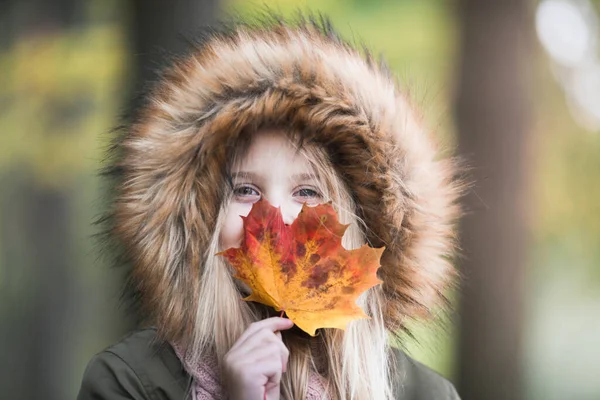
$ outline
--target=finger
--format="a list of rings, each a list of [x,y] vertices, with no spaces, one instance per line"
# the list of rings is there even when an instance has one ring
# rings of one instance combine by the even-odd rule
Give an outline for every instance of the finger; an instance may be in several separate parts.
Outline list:
[[[232,348],[243,344],[247,339],[253,335],[258,331],[262,329],[267,329],[273,332],[277,331],[290,329],[293,325],[293,322],[289,319],[277,317],[272,317],[256,322],[252,323],[240,337],[236,342]]]
[[[255,348],[246,354],[234,353],[227,353],[226,358],[227,365],[231,367],[230,369],[240,372],[247,370],[250,371],[255,371],[259,366],[259,362],[266,360],[274,360],[278,362],[281,368],[282,366],[282,351],[287,355],[289,352],[282,343],[278,344],[273,342]]]
[[[254,389],[259,390],[261,400],[266,392],[271,388],[278,385],[281,380],[282,373],[281,364],[278,357],[271,355],[264,355],[255,361],[245,360],[237,360],[230,372],[230,380],[227,381],[229,386],[241,385],[238,392],[247,395],[239,398],[249,398],[258,399],[257,393]]]
[[[270,357],[265,357],[257,360],[254,364],[257,368],[257,371],[267,379],[265,386],[270,387],[274,385],[279,385],[281,380],[282,374],[283,372],[281,363],[276,358]]]
[[[253,361],[247,360],[237,366],[240,369],[250,373],[244,374],[244,379],[248,385],[257,384],[264,386],[270,382],[276,384],[280,382],[282,373],[282,366],[278,358],[273,356],[271,353],[260,357]]]
[[[263,329],[256,332],[251,336],[241,343],[240,342],[239,348],[242,349],[241,353],[252,351],[253,349],[262,347],[270,343],[282,343],[282,338],[275,333],[267,329]]]
[[[285,373],[287,370],[287,366],[289,358],[289,350],[285,344],[284,344],[282,339],[282,335],[280,331],[276,331],[275,334],[284,346],[286,351],[282,351],[282,360],[283,372]]]
[[[273,332],[290,329],[293,325],[292,321],[286,318],[276,317],[272,317],[256,322],[252,323],[243,335],[247,337],[262,329],[266,329]]]
[[[251,363],[263,357],[270,352],[273,353],[273,358],[281,358],[282,353],[287,355],[289,352],[281,340],[271,331],[263,329],[252,336],[242,343],[229,351],[226,355],[228,362],[236,364],[243,363]]]
[[[276,338],[275,341],[263,342],[259,344],[251,349],[247,349],[245,353],[239,352],[234,355],[239,359],[243,359],[246,362],[255,362],[266,357],[272,357],[280,360],[283,369],[286,369],[287,363],[289,359],[289,351],[283,342]]]
[[[277,352],[276,356],[280,357],[282,368],[286,371],[290,353],[288,349],[281,339],[281,335],[278,336],[272,332],[263,329],[247,340],[239,347],[235,351],[235,356],[249,360],[254,361],[261,357],[269,349],[275,349]]]
[[[287,366],[289,358],[289,350],[281,340],[279,340],[274,344],[277,346],[278,354],[281,364],[283,373],[287,370]]]

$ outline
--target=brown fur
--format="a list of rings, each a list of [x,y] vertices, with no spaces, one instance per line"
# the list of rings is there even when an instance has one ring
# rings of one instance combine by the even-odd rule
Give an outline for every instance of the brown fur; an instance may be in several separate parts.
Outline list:
[[[204,256],[227,185],[225,173],[232,145],[243,135],[265,125],[288,127],[301,134],[303,140],[322,145],[358,204],[357,215],[366,222],[368,241],[375,247],[386,246],[380,271],[387,302],[384,315],[389,331],[394,332],[405,327],[407,318],[427,316],[433,308],[444,305],[444,291],[456,275],[448,259],[455,249],[453,225],[460,213],[456,203],[460,190],[453,160],[441,159],[431,136],[419,125],[409,104],[383,65],[376,65],[370,54],[364,54],[338,39],[326,23],[302,22],[296,24],[274,21],[260,27],[241,25],[227,34],[215,34],[166,72],[136,121],[126,131],[113,150],[119,153],[113,169],[120,174],[111,216],[112,226],[110,234],[120,242],[132,267],[131,277],[144,309],[165,339],[180,340],[186,337],[186,327],[193,326],[195,306]]]

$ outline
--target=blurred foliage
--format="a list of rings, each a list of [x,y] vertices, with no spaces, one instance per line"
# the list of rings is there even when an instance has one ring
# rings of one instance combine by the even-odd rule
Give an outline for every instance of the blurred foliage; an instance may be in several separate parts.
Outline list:
[[[558,255],[567,252],[571,261],[571,267],[581,269],[588,277],[582,284],[587,286],[592,284],[596,291],[600,282],[600,268],[596,267],[600,259],[600,160],[600,132],[590,132],[577,125],[565,103],[564,94],[553,78],[548,62],[544,54],[539,60],[533,84],[536,90],[535,124],[532,128],[536,133],[535,142],[531,143],[529,151],[532,163],[531,180],[535,197],[531,209],[531,223],[536,250],[534,254]],[[548,273],[560,272],[551,270],[551,265],[545,262],[533,262],[536,266]]]
[[[84,29],[43,35],[34,35],[20,39],[4,54],[0,55],[0,68],[5,72],[0,78],[0,101],[5,105],[0,110],[0,124],[7,133],[0,136],[0,171],[11,165],[24,165],[33,169],[40,183],[50,185],[57,185],[74,178],[83,171],[97,168],[97,153],[100,147],[99,134],[114,123],[114,115],[121,96],[114,85],[117,78],[121,76],[124,66],[124,41],[118,26],[99,25]]]
[[[121,17],[125,9],[112,13],[118,4],[113,1],[89,1],[83,9],[87,13],[83,22],[67,29],[51,24],[29,24],[27,29],[16,29],[13,36],[4,38],[6,45],[0,49],[0,125],[0,179],[4,187],[0,194],[0,210],[18,215],[0,214],[0,226],[8,227],[0,232],[11,237],[0,237],[0,291],[4,296],[0,311],[0,326],[10,329],[41,330],[42,321],[29,321],[28,317],[20,315],[35,303],[33,290],[48,284],[39,280],[38,271],[32,270],[30,261],[37,250],[24,240],[23,226],[28,215],[34,215],[36,210],[23,210],[29,199],[22,198],[24,185],[31,185],[31,193],[62,193],[70,199],[70,229],[68,262],[65,268],[72,275],[71,282],[57,289],[66,292],[73,290],[77,300],[67,309],[68,322],[61,330],[65,332],[70,351],[55,368],[61,372],[52,375],[66,380],[54,383],[56,387],[65,389],[48,393],[49,398],[74,398],[79,387],[83,370],[92,355],[122,334],[123,324],[122,313],[116,310],[121,278],[97,259],[92,236],[96,232],[91,223],[101,207],[99,203],[101,186],[96,176],[111,128],[117,124],[119,112],[126,99],[127,42]],[[27,4],[14,3],[11,18],[19,22],[31,10]],[[12,376],[16,383],[23,367],[17,363],[12,371],[2,371],[3,376]],[[7,321],[15,321],[15,327],[7,327]],[[11,398],[11,388],[6,392],[3,387],[3,393]],[[32,337],[22,331],[22,338]],[[30,348],[34,344],[22,343]]]

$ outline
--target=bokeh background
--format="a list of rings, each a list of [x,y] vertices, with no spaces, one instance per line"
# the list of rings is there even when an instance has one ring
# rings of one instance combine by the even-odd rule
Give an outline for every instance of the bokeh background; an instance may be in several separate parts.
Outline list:
[[[274,10],[290,16],[299,9],[325,12],[344,36],[384,54],[402,86],[419,109],[428,127],[468,163],[474,186],[465,199],[468,212],[461,226],[462,256],[457,265],[463,276],[460,289],[450,294],[457,311],[441,317],[436,326],[414,323],[416,340],[406,339],[403,344],[412,355],[453,381],[464,399],[600,400],[600,55],[598,23],[600,0],[278,0],[265,3]],[[263,3],[238,0],[0,0],[0,399],[68,399],[76,396],[84,368],[92,356],[132,329],[132,319],[118,303],[123,273],[98,255],[92,222],[104,205],[106,188],[97,176],[112,129],[122,121],[121,116],[136,105],[136,94],[150,83],[168,55],[181,53],[201,27],[233,13],[248,15],[264,9]]]

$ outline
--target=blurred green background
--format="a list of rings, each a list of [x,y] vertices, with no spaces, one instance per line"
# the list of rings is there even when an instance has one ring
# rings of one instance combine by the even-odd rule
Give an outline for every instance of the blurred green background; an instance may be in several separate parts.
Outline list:
[[[98,256],[92,222],[103,207],[105,187],[97,176],[110,135],[141,86],[140,77],[161,65],[141,63],[147,55],[134,36],[136,18],[155,2],[106,0],[4,1],[0,1],[0,320],[2,351],[0,362],[0,397],[8,399],[63,399],[76,397],[84,367],[93,355],[121,337],[133,325],[118,300],[123,275]],[[527,117],[524,125],[522,173],[524,177],[523,192],[515,193],[523,207],[519,216],[526,241],[516,279],[520,286],[499,287],[498,302],[517,296],[516,327],[506,334],[518,336],[518,391],[506,398],[600,400],[600,117],[600,69],[596,66],[598,46],[597,18],[600,2],[546,0],[520,2],[524,14],[515,14],[528,41],[520,66],[525,74]],[[470,62],[463,55],[466,27],[474,21],[464,17],[476,2],[432,0],[281,0],[266,3],[286,16],[305,9],[327,13],[343,36],[364,43],[377,53],[383,53],[406,91],[423,115],[427,125],[461,154],[460,125],[456,123],[460,71]],[[461,363],[466,346],[460,347],[462,331],[484,329],[476,325],[460,325],[460,312],[446,316],[441,328],[415,324],[416,341],[407,339],[403,346],[416,358],[462,386],[475,379]],[[262,3],[237,0],[210,1],[191,2],[202,24],[231,13],[251,14],[263,8]],[[480,7],[492,30],[509,2],[488,0]],[[195,33],[188,20],[175,40],[181,44]],[[170,20],[171,29],[178,30],[178,13],[153,16]],[[473,219],[490,204],[484,201],[469,212]],[[573,54],[583,36],[589,45],[579,55]],[[560,41],[572,58],[561,58],[560,47],[551,47]],[[490,395],[464,395],[465,399],[503,398]],[[157,41],[157,54],[174,50]],[[582,16],[580,24],[590,24],[587,31],[577,24],[577,9]],[[461,290],[450,294],[458,307]],[[503,56],[496,54],[498,64],[503,64]],[[572,18],[570,26],[560,18]],[[474,154],[462,154],[469,161]]]

